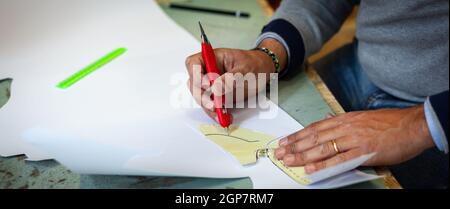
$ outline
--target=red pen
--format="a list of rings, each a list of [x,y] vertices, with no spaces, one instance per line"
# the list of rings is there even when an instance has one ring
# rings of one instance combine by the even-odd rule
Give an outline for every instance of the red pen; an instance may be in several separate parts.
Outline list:
[[[214,81],[220,73],[217,67],[215,55],[212,46],[208,40],[206,35],[200,22],[199,23],[201,33],[202,45],[201,43],[202,49],[202,55],[210,83],[211,87],[213,85]],[[221,100],[220,97],[215,97],[212,93],[212,97],[214,101],[215,108],[219,122],[222,127],[226,129],[226,130],[229,135],[229,127],[231,124],[231,115],[225,106],[225,96],[223,95]]]

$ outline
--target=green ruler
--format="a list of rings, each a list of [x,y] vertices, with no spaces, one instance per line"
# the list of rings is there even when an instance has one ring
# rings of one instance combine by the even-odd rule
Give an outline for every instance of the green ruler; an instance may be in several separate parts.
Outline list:
[[[110,62],[121,55],[127,51],[127,49],[125,48],[118,48],[91,64],[72,75],[64,80],[57,84],[57,87],[61,89],[66,89],[93,72]]]

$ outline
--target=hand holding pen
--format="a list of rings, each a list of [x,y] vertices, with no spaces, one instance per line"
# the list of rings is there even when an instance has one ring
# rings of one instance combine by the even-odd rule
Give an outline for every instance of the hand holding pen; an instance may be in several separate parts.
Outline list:
[[[268,79],[270,73],[275,73],[275,67],[271,58],[263,52],[256,50],[246,50],[219,48],[212,50],[215,55],[217,70],[222,73],[215,80],[211,86],[209,79],[201,79],[206,76],[207,71],[204,59],[201,52],[190,56],[186,60],[186,67],[189,74],[188,86],[195,100],[204,110],[209,116],[219,122],[213,99],[206,93],[209,91],[217,95],[225,95],[226,100],[226,104],[234,104],[238,102],[242,102],[249,97],[253,96],[259,91],[248,91],[248,85],[238,86],[233,82],[228,79],[233,78],[236,73],[243,75],[264,73]],[[282,69],[286,65],[287,59],[287,54],[283,46],[275,40],[267,39],[261,43],[258,47],[269,48],[280,56],[280,64]],[[243,91],[244,97],[229,96],[229,94],[235,95],[238,91]]]

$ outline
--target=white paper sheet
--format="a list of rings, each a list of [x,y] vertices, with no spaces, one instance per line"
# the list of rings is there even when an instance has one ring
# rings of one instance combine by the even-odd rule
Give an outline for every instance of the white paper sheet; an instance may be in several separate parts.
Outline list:
[[[363,173],[357,170],[345,169],[343,168],[349,165],[354,168],[360,165],[361,160],[367,158],[367,156],[362,156],[357,159],[352,161],[349,161],[342,165],[330,168],[330,170],[339,171],[341,174],[328,178],[306,186],[296,182],[273,164],[269,158],[260,158],[255,165],[247,167],[247,174],[250,176],[253,183],[253,187],[257,189],[325,189],[342,187],[348,185],[380,178],[380,176]]]
[[[33,126],[59,123],[63,126],[73,126],[101,124],[106,126],[117,120],[135,120],[153,117],[157,118],[174,112],[168,108],[169,94],[173,88],[170,84],[172,74],[185,72],[184,61],[185,57],[199,50],[198,42],[189,34],[171,22],[153,1],[143,0],[128,1],[124,0],[108,1],[104,0],[94,1],[85,0],[64,2],[56,0],[35,1],[13,0],[2,0],[0,4],[0,47],[0,78],[10,77],[14,79],[10,101],[0,111],[0,124],[2,135],[0,154],[6,156],[25,153],[31,161],[49,158],[46,154],[34,149],[21,141],[18,134]],[[76,84],[66,91],[56,89],[55,84],[118,47],[128,47],[128,52]]]
[[[11,99],[0,111],[0,156],[26,154],[29,160],[55,159],[76,172],[94,174],[152,175],[228,178],[251,176],[257,188],[272,187],[285,188],[294,186],[287,183],[287,176],[272,167],[265,166],[273,176],[258,176],[252,171],[242,167],[228,154],[198,133],[197,126],[201,123],[214,123],[198,108],[180,109],[170,105],[170,101],[193,103],[185,84],[187,76],[185,72],[184,59],[189,55],[200,50],[200,45],[194,38],[171,21],[152,0],[88,0],[70,1],[48,0],[33,1],[21,0],[1,0],[0,5],[0,78],[14,78]],[[258,114],[265,111],[260,108],[234,111],[235,124],[280,137],[303,127],[272,103],[267,103],[280,113],[273,119],[259,119]],[[129,50],[123,55],[66,90],[57,89],[54,85],[117,47],[125,47]],[[174,91],[182,92],[180,97],[172,97]],[[272,182],[268,177],[278,179]],[[343,184],[353,183],[354,179]],[[358,180],[367,180],[366,176]],[[254,169],[262,168],[255,165]],[[351,172],[347,175],[357,175]]]

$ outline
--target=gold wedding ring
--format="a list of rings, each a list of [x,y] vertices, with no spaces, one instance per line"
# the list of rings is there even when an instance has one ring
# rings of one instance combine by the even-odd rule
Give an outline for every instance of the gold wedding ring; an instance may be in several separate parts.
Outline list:
[[[340,153],[340,151],[336,142],[336,140],[333,140],[331,141],[334,149],[336,153]]]

